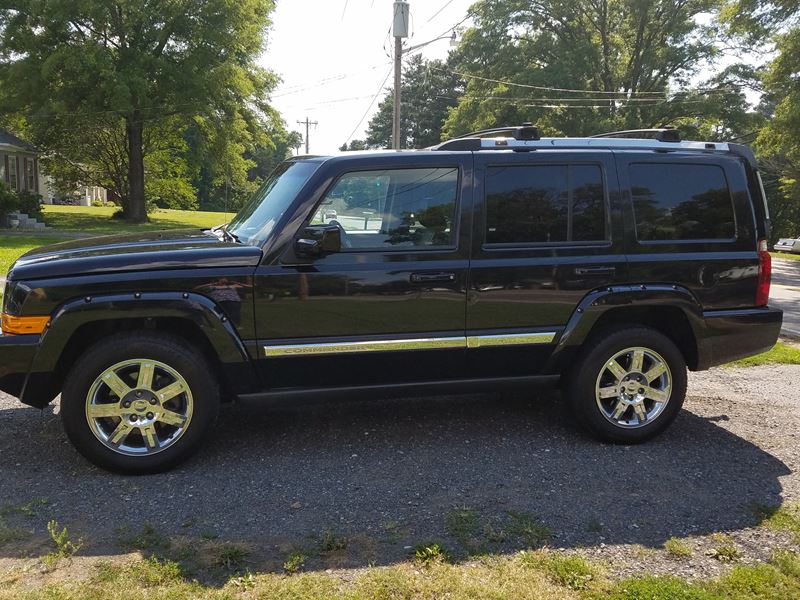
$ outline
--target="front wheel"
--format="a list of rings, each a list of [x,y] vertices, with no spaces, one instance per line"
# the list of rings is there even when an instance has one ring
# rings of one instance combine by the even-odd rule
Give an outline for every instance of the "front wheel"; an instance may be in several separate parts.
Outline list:
[[[185,460],[195,452],[215,423],[219,405],[218,385],[204,356],[179,338],[159,333],[127,333],[106,338],[90,348],[74,365],[64,384],[61,403],[62,421],[69,439],[86,458],[100,467],[121,473],[140,474],[164,471]]]
[[[659,332],[645,327],[627,326],[599,338],[585,348],[576,366],[568,376],[565,394],[570,411],[584,427],[597,437],[605,441],[625,443],[636,443],[650,439],[665,430],[677,416],[685,399],[687,381],[685,361],[680,351],[671,340]]]

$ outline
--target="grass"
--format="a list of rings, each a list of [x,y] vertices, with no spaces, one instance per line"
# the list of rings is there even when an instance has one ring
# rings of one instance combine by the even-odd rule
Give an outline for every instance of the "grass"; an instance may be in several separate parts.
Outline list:
[[[777,507],[773,507],[758,505],[754,507],[754,511],[762,526],[775,530],[788,532],[792,534],[799,543],[800,541],[800,504],[796,504]]]
[[[506,556],[491,555],[469,563],[453,564],[443,559],[444,551],[428,546],[423,558],[393,565],[335,572],[298,573],[293,569],[285,569],[289,574],[247,573],[219,582],[205,584],[190,576],[179,563],[155,557],[141,559],[131,564],[99,563],[88,578],[61,581],[52,574],[35,586],[21,579],[0,586],[0,600],[46,598],[53,600],[142,600],[150,598],[185,600],[200,598],[208,600],[269,598],[305,600],[318,599],[341,600],[446,598],[450,600],[470,600],[476,598],[535,600],[782,600],[800,597],[800,555],[787,551],[776,552],[767,563],[752,565],[732,565],[723,577],[691,581],[675,576],[639,576],[610,580],[604,570],[584,557],[549,551],[528,551]]]
[[[741,556],[741,554],[731,537],[725,534],[716,533],[711,536],[717,545],[706,553],[722,562],[733,562],[738,561]]]
[[[663,544],[665,550],[671,555],[677,558],[689,558],[693,554],[691,546],[685,541],[675,537],[672,537]]]
[[[796,253],[774,252],[774,251],[770,253],[772,258],[779,259],[784,259],[789,260],[800,261],[800,253]]]
[[[68,528],[65,527],[59,531],[59,526],[57,520],[52,520],[48,522],[47,529],[54,547],[54,550],[40,557],[40,559],[47,570],[53,570],[62,559],[71,557],[79,551],[82,546],[82,540],[73,541],[70,537]]]
[[[13,263],[23,254],[33,249],[44,245],[56,243],[64,240],[66,238],[49,235],[4,236],[0,235],[0,275],[7,273]]]
[[[779,341],[772,349],[767,352],[735,361],[727,364],[726,367],[750,367],[768,364],[800,364],[800,348],[795,347]]]
[[[115,207],[88,207],[53,205],[44,206],[43,220],[46,224],[60,231],[89,233],[97,235],[170,229],[193,228],[209,228],[229,221],[234,213],[228,213],[158,209],[149,215],[150,223],[134,225],[110,217],[119,209]]]

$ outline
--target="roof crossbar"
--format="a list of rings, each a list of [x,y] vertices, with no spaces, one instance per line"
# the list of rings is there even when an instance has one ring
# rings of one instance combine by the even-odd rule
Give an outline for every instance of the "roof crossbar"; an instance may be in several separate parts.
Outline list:
[[[518,140],[536,140],[540,139],[538,128],[534,126],[529,122],[525,122],[520,126],[514,126],[484,129],[458,136],[452,139],[480,138],[493,137],[509,137]]]

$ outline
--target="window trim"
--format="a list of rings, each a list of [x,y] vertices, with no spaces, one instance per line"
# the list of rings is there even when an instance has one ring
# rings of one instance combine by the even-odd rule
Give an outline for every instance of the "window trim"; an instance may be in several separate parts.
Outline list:
[[[731,186],[725,169],[722,165],[715,163],[689,163],[673,161],[633,161],[626,164],[626,175],[630,197],[630,205],[633,218],[632,221],[634,237],[637,244],[645,246],[672,245],[681,245],[723,243],[737,243],[739,231],[737,213]],[[633,188],[631,181],[631,167],[639,164],[658,165],[667,165],[713,167],[720,170],[726,185],[732,211],[734,226],[734,236],[727,238],[706,238],[672,239],[643,240],[639,238],[638,220],[636,212]]]
[[[595,160],[583,160],[565,161],[558,160],[551,162],[520,163],[499,162],[486,164],[482,181],[482,234],[481,249],[487,251],[500,251],[557,248],[561,249],[576,248],[607,248],[613,245],[613,239],[611,227],[611,213],[608,178],[604,162]],[[606,239],[600,240],[569,240],[545,242],[488,242],[488,206],[486,186],[487,171],[492,168],[505,167],[553,167],[564,166],[568,168],[572,166],[597,166],[600,170],[603,188],[603,199],[604,231]],[[573,194],[572,190],[568,190],[569,198],[572,199]],[[568,175],[568,185],[570,180]]]
[[[463,173],[460,163],[428,166],[423,165],[401,166],[358,168],[346,171],[337,176],[325,190],[318,201],[312,208],[301,229],[311,225],[311,220],[326,199],[328,195],[345,176],[355,173],[362,173],[378,171],[387,171],[431,169],[456,170],[457,175],[453,226],[453,234],[454,244],[446,245],[408,246],[389,248],[343,248],[335,254],[355,254],[368,253],[373,254],[400,253],[415,254],[421,252],[431,252],[454,251],[458,250],[458,246],[461,223],[461,214]]]

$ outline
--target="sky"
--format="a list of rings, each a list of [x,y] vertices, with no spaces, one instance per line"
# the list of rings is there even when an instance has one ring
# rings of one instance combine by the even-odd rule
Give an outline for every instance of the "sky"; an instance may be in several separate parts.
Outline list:
[[[259,64],[276,72],[282,81],[272,95],[272,103],[282,114],[289,128],[305,134],[305,125],[296,124],[308,118],[319,123],[309,129],[310,153],[317,154],[334,152],[349,139],[363,139],[370,118],[376,111],[379,103],[393,83],[391,54],[395,40],[389,32],[393,16],[393,0],[278,0],[266,49]],[[409,0],[411,13],[411,37],[405,41],[407,47],[423,43],[443,35],[448,37],[425,46],[420,52],[427,58],[445,58],[450,48],[449,39],[453,26],[463,20],[473,0]]]

